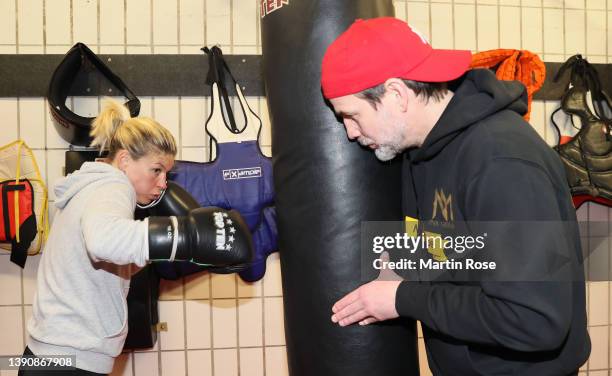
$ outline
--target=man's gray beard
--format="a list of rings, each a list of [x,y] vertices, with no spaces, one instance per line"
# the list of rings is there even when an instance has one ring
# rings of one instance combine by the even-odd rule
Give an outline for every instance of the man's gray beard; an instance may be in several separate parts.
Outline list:
[[[384,162],[392,159],[396,157],[401,151],[397,146],[393,145],[384,144],[378,146],[378,148],[374,150],[375,155],[379,160]],[[363,136],[360,136],[358,142],[363,146],[369,147],[369,145],[373,143],[373,140]]]
[[[400,152],[400,151],[393,146],[389,145],[379,145],[379,147],[378,148],[374,150],[376,157],[381,161],[385,162],[390,160],[396,157]]]

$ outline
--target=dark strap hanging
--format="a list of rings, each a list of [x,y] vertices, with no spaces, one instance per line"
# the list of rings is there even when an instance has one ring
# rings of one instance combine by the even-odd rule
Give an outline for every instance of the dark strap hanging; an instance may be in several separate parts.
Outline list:
[[[228,88],[225,82],[226,74],[231,78],[232,82],[236,83],[236,81],[223,57],[222,51],[219,47],[215,46],[210,49],[204,46],[201,50],[207,54],[209,58],[209,71],[208,71],[206,83],[211,86],[216,83],[221,95],[221,99],[225,107],[226,111],[221,110],[225,120],[226,116],[229,123],[228,129],[235,133],[239,133],[239,130],[236,124],[228,94]]]

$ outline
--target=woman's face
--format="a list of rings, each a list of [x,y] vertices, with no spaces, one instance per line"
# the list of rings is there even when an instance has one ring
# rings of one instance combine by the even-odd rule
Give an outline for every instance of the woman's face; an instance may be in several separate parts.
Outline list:
[[[119,157],[119,167],[126,175],[135,189],[137,201],[140,205],[146,205],[157,199],[167,187],[167,172],[174,166],[174,156],[167,154],[152,154],[146,155],[137,160],[132,159],[127,151],[121,150],[117,156]]]

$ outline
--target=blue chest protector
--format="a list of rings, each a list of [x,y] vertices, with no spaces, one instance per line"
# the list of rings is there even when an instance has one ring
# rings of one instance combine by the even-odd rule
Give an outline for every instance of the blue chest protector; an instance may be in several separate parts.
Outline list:
[[[277,239],[276,216],[274,205],[274,191],[272,177],[272,167],[271,160],[260,153],[257,141],[219,143],[217,149],[218,155],[214,162],[203,163],[184,161],[178,161],[174,173],[169,177],[175,182],[185,188],[198,202],[200,206],[216,206],[228,209],[232,208],[240,212],[252,233],[255,251],[255,256],[251,266],[238,274],[243,280],[251,282],[261,279],[265,273],[266,257],[277,249]],[[186,267],[198,271],[196,267],[186,263]]]
[[[261,279],[265,273],[267,255],[277,250],[277,238],[276,215],[274,204],[274,191],[271,159],[261,153],[258,142],[261,126],[261,121],[248,105],[239,85],[235,83],[235,88],[239,102],[244,114],[245,124],[242,130],[237,130],[223,83],[218,80],[213,80],[211,114],[206,123],[206,131],[215,142],[217,151],[215,160],[208,163],[185,161],[177,161],[169,179],[180,185],[192,195],[201,206],[215,206],[239,211],[247,223],[251,231],[254,244],[255,254],[252,264],[246,269],[239,273],[240,277],[248,283]],[[162,278],[173,279],[207,269],[190,263],[175,263],[156,263],[157,270]],[[223,116],[224,110],[230,120],[230,127],[226,124]],[[226,104],[223,108],[222,98]]]

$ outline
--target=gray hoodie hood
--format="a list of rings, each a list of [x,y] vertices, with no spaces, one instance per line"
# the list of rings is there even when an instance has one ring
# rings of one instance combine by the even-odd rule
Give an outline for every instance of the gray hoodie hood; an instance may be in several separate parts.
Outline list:
[[[54,192],[56,196],[55,206],[60,209],[63,209],[73,197],[83,189],[92,185],[100,185],[110,183],[125,183],[131,185],[126,175],[118,169],[107,163],[101,162],[85,162],[80,169],[59,180],[54,187]]]

